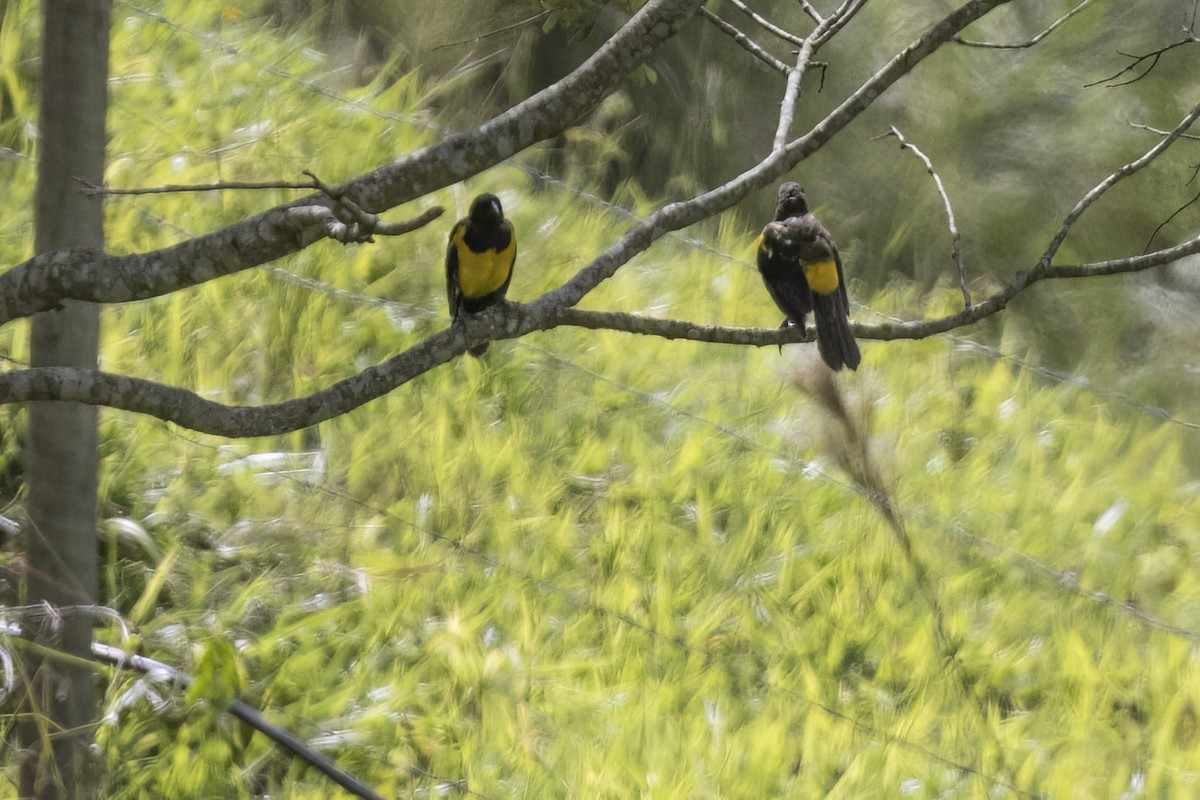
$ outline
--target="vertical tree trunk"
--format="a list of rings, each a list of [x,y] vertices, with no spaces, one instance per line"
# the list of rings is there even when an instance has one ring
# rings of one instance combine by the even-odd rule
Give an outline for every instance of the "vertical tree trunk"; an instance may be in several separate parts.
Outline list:
[[[106,138],[107,82],[111,0],[44,0],[43,55],[35,216],[35,247],[38,252],[73,247],[103,248],[103,222],[100,198],[83,196],[76,178],[102,184]],[[25,601],[34,609],[25,625],[28,635],[51,637],[54,647],[88,657],[94,617],[87,613],[42,614],[37,607],[87,606],[96,603],[97,414],[95,408],[78,403],[31,403],[26,465],[29,524],[26,537],[28,572]],[[89,796],[95,790],[88,750],[96,715],[95,672],[35,657],[28,663],[30,720],[22,736],[26,756],[21,769],[22,797],[52,798]],[[39,314],[32,320],[31,359],[33,366],[62,365],[96,368],[99,306],[67,301],[62,310]],[[43,747],[48,732],[51,749]]]

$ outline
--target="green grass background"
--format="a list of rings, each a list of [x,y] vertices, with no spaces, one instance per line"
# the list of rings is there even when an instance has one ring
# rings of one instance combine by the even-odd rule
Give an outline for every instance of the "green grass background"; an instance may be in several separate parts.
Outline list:
[[[99,634],[198,675],[189,693],[103,670],[104,717],[97,734],[107,797],[341,797],[334,786],[218,712],[234,691],[389,797],[998,797],[1021,790],[1051,797],[1186,797],[1200,780],[1198,510],[1194,425],[1160,421],[1122,397],[1026,367],[1037,354],[1004,320],[975,329],[1010,357],[953,339],[864,344],[864,368],[839,380],[853,418],[869,421],[869,453],[945,615],[941,640],[921,581],[860,479],[837,458],[849,439],[834,417],[790,381],[811,366],[802,347],[757,350],[564,329],[495,344],[484,361],[459,359],[315,431],[230,443],[122,412],[102,413],[102,594],[129,624]],[[114,34],[108,184],[135,186],[227,180],[295,180],[307,168],[332,184],[435,140],[419,113],[429,88],[415,74],[359,89],[342,87],[308,39],[223,15],[216,4],[167,2],[155,10],[118,3]],[[322,243],[285,262],[144,302],[105,311],[102,368],[178,385],[226,402],[265,403],[311,392],[393,355],[447,324],[441,262],[449,219],[405,237],[356,247]],[[586,300],[584,306],[771,327],[779,321],[749,258],[755,225],[734,211],[714,221],[658,243]],[[461,216],[476,192],[497,191],[521,238],[512,298],[526,301],[564,281],[623,230],[622,220],[605,207],[507,164],[392,213],[398,219],[436,203]],[[114,198],[108,203],[108,249],[118,253],[151,250],[226,224],[292,196],[269,190]],[[30,256],[35,98],[13,94],[0,199],[0,264]],[[853,287],[852,295],[880,314],[936,314],[954,308],[957,288]],[[6,79],[15,87],[37,27],[35,2],[13,0],[0,32]],[[16,470],[22,412],[2,408],[6,466]],[[0,348],[18,368],[26,356],[26,327],[18,322],[0,331]],[[10,766],[0,796],[16,796]]]

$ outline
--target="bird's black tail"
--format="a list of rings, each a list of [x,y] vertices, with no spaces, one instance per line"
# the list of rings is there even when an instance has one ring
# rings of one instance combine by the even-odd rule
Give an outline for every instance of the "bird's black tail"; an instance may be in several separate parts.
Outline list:
[[[817,331],[818,350],[824,362],[832,369],[836,371],[846,367],[855,371],[861,362],[861,354],[849,324],[845,309],[836,293],[827,295],[813,293],[814,313]]]

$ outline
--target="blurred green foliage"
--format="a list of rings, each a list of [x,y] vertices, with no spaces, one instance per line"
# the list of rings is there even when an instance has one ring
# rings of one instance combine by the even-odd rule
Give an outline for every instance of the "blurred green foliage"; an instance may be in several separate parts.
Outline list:
[[[986,797],[1005,793],[991,777],[1049,796],[1186,796],[1199,756],[1200,515],[1194,426],[1160,422],[1139,401],[1188,412],[1182,328],[1149,325],[1133,299],[1155,290],[1154,277],[1037,288],[1001,318],[966,332],[1003,349],[1004,359],[944,337],[922,342],[864,343],[864,370],[841,380],[847,404],[872,420],[870,449],[937,591],[973,694],[966,698],[934,637],[931,614],[887,526],[833,458],[837,427],[788,383],[807,348],[751,350],[565,329],[495,344],[483,362],[462,358],[340,419],[288,436],[231,443],[115,411],[102,414],[104,513],[132,535],[105,540],[104,599],[134,625],[134,645],[197,676],[188,694],[125,674],[109,676],[98,740],[108,797],[339,797],[329,783],[217,712],[236,692],[389,797],[468,791],[487,797]],[[1073,92],[1041,82],[1067,69],[1106,74],[1075,59],[1058,68],[1036,50],[1015,53],[943,52],[799,171],[847,253],[854,297],[880,314],[915,316],[952,311],[958,291],[930,264],[949,248],[937,198],[917,161],[872,138],[894,122],[938,164],[968,234],[968,268],[1028,266],[1077,195],[1154,139],[1125,127],[1107,89]],[[119,5],[113,43],[110,185],[293,179],[306,168],[332,184],[433,141],[430,109],[460,100],[422,72],[393,65],[356,88],[304,30],[271,29],[220,6],[169,1],[149,13]],[[318,245],[283,263],[105,312],[102,368],[186,387],[224,402],[267,403],[314,391],[399,352],[447,323],[441,262],[447,224],[367,246]],[[587,306],[749,326],[778,323],[748,250],[763,212],[754,203],[703,225],[657,244],[584,301]],[[460,216],[478,191],[498,191],[522,241],[511,297],[527,301],[569,277],[623,231],[623,219],[593,201],[509,164],[412,205],[441,204]],[[110,198],[107,239],[112,252],[147,251],[232,222],[292,196],[272,191]],[[1171,203],[1182,154],[1151,184],[1112,199],[1072,238],[1068,259],[1135,252]],[[2,119],[19,155],[0,160],[0,264],[18,264],[32,247],[33,109]],[[885,4],[854,23],[815,103],[818,109],[923,26],[916,12]],[[1085,14],[1054,36],[1097,60],[1096,40],[1130,15]],[[1170,84],[1159,78],[1132,89],[1150,122],[1170,128],[1179,110]],[[37,36],[36,3],[13,0],[0,42]],[[703,60],[691,73],[650,65],[667,85],[713,76],[715,99],[732,72]],[[550,162],[582,190],[607,180],[568,149]],[[1046,356],[1082,365],[1093,386],[1031,370]],[[1044,19],[1009,14],[973,36],[1033,33]],[[4,407],[3,459],[18,466],[20,414]],[[642,213],[655,193],[626,178],[610,194]],[[25,327],[0,329],[0,351],[19,364],[26,358]],[[689,120],[671,142],[684,159],[705,151]],[[595,124],[571,134],[582,155],[608,146]],[[705,168],[729,175],[745,164],[714,155]],[[725,115],[731,150],[751,126]],[[645,107],[631,88],[617,118]]]

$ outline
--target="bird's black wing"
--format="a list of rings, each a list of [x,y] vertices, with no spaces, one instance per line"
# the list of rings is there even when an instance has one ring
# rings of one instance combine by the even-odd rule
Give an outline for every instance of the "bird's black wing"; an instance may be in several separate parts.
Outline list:
[[[813,310],[813,299],[801,263],[795,257],[785,240],[786,228],[782,223],[771,222],[765,227],[757,245],[757,264],[769,294],[787,318],[802,326],[806,316]]]
[[[459,220],[452,229],[450,234],[445,261],[446,289],[451,320],[457,319],[461,305],[462,295],[458,280],[459,262],[455,239],[460,230],[467,226],[467,220]]]
[[[837,295],[845,314],[849,315],[849,303],[842,263],[837,247],[830,238],[829,242],[837,269],[838,285]]]

